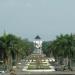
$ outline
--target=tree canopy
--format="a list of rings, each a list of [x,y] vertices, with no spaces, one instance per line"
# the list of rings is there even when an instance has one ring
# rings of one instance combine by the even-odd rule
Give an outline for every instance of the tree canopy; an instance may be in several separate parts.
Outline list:
[[[4,63],[8,62],[12,60],[13,62],[15,59],[16,63],[17,63],[19,59],[20,59],[24,58],[32,53],[33,49],[33,43],[31,42],[27,39],[23,39],[20,37],[16,36],[12,34],[5,34],[2,36],[0,36],[0,60],[4,61]]]

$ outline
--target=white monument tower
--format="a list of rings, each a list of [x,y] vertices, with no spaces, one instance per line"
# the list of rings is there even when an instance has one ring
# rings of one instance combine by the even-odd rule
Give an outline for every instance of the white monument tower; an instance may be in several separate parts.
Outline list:
[[[37,35],[35,38],[34,42],[33,40],[34,44],[34,48],[35,46],[34,53],[36,53],[41,54],[42,52],[42,42],[43,42],[39,36]]]

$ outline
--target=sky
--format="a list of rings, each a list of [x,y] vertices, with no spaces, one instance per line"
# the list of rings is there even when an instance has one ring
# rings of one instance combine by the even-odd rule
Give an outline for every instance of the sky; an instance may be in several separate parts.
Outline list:
[[[51,40],[55,39],[56,36],[62,34],[60,33],[64,34],[71,33],[75,34],[75,0],[0,0],[0,35],[2,35],[5,30],[7,33],[11,33],[17,35],[17,36],[21,36],[23,38],[28,38],[30,40],[34,40],[35,36],[38,35],[44,40]]]

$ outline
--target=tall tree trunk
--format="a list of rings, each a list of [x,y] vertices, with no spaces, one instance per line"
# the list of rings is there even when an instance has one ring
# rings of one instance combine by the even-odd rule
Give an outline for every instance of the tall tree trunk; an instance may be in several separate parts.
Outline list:
[[[18,69],[18,64],[17,64],[19,61],[19,57],[18,59],[19,56],[17,51],[16,54],[16,65]]]
[[[68,69],[72,71],[71,64],[71,59],[69,57],[68,64]]]

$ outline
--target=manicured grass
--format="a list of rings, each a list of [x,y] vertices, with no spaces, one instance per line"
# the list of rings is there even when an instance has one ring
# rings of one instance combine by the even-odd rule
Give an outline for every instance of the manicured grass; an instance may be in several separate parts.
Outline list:
[[[30,63],[30,65],[28,67],[29,70],[40,69],[50,69],[48,65],[46,64],[48,63],[38,63],[40,64],[34,63]]]

